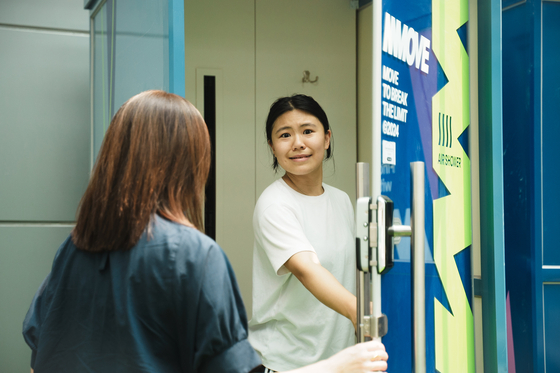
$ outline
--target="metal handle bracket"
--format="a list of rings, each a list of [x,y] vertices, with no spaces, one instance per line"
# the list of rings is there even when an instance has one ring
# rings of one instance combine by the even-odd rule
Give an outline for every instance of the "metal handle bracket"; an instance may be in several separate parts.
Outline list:
[[[384,313],[381,316],[375,317],[371,315],[364,316],[364,324],[363,322],[364,335],[367,337],[376,338],[380,338],[386,335],[388,331],[388,322],[387,317]]]

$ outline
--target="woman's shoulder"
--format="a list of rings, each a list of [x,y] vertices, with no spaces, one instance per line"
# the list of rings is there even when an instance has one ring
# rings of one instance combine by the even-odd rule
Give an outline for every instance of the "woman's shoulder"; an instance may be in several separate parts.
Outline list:
[[[207,239],[211,241],[211,238],[205,235],[195,228],[184,225],[167,219],[156,214],[154,218],[150,224],[150,230],[153,236],[168,237],[175,237],[173,236],[181,237],[185,239],[201,240],[205,240]]]
[[[325,191],[329,196],[330,197],[339,198],[337,199],[347,200],[349,201],[350,199],[347,193],[342,190],[330,185],[323,183],[323,187]]]
[[[285,182],[283,182],[282,178],[278,178],[280,179],[277,179],[265,188],[265,189],[261,194],[259,198],[260,199],[264,197],[265,198],[270,195],[274,196],[280,193],[285,193]]]
[[[282,179],[278,179],[265,189],[257,201],[253,215],[253,225],[254,229],[264,221],[262,220],[274,221],[291,216],[301,216],[302,208],[301,202]]]
[[[140,248],[144,255],[156,256],[152,259],[171,260],[175,261],[179,260],[199,261],[206,257],[211,250],[221,250],[215,241],[198,230],[197,229],[173,222],[157,215],[153,222],[149,234],[147,231],[139,243],[132,250]]]
[[[354,208],[349,196],[346,192],[335,187],[326,184],[322,184],[329,200],[337,209],[341,209],[341,211],[345,211],[350,215],[348,216],[353,216]]]
[[[275,181],[268,186],[261,194],[258,199],[256,206],[261,209],[265,209],[272,205],[283,204],[289,203],[292,199],[289,188],[281,178]]]

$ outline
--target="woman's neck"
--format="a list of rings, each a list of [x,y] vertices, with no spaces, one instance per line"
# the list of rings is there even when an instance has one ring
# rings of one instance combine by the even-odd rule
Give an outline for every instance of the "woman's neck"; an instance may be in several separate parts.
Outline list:
[[[286,183],[286,184],[299,193],[310,196],[317,196],[322,195],[324,191],[322,185],[322,172],[318,175],[296,175],[290,174],[286,172],[282,178]]]

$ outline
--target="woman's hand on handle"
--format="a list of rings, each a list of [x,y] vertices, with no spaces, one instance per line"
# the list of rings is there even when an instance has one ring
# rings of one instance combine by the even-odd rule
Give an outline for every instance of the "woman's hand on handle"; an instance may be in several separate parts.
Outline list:
[[[328,359],[327,362],[336,369],[331,372],[335,373],[351,373],[374,372],[386,372],[388,355],[383,344],[376,341],[370,341],[353,346],[345,349]]]
[[[382,343],[374,341],[362,343],[347,348],[327,359],[311,365],[301,368],[281,373],[359,373],[382,372],[386,371],[387,367],[387,362],[388,356]]]

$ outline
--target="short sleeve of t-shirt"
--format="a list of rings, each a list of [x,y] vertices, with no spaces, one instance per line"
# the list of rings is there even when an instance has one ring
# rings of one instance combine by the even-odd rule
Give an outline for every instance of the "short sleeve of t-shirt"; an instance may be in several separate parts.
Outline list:
[[[254,220],[256,236],[259,246],[263,248],[273,267],[278,275],[282,275],[289,272],[284,266],[287,260],[291,258],[295,253],[306,251],[315,252],[293,210],[284,205],[278,204],[271,204],[258,213]]]
[[[229,373],[248,372],[260,364],[260,359],[247,340],[247,318],[235,277],[232,269],[222,250],[215,246],[209,250],[205,265],[197,310],[196,335],[196,343],[194,361],[195,371],[202,373],[218,372]]]

